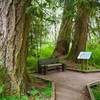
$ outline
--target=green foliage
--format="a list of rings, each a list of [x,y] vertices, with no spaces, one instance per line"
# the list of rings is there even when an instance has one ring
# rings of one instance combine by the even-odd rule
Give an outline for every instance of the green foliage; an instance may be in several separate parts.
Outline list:
[[[92,57],[90,61],[91,63],[92,64],[96,65],[94,64],[99,65],[100,65],[100,44],[98,43],[89,43],[87,47],[87,51],[91,51],[92,53]]]
[[[21,100],[29,100],[27,96],[22,96]]]
[[[27,58],[27,64],[28,68],[32,70],[36,70],[37,68],[37,64],[38,60],[37,56],[39,56],[39,59],[45,59],[51,57],[54,49],[54,46],[52,46],[49,44],[44,44],[43,46],[42,44],[42,49],[41,47],[37,53],[37,51],[33,49],[33,52],[37,55],[33,56],[29,55]]]
[[[27,65],[29,69],[30,67],[30,71],[31,69],[36,70],[37,63],[37,59],[36,58],[32,56],[28,56],[27,59]]]
[[[36,88],[32,88],[32,90],[28,92],[31,96],[36,96],[37,98],[39,94],[40,94],[46,97],[51,97],[52,93],[52,86],[51,82],[47,82],[48,85],[46,85],[48,86],[40,89]]]
[[[4,91],[4,84],[0,85],[0,96],[1,94],[0,99],[1,100],[29,100],[27,96],[23,96],[20,98],[21,97],[11,96],[3,96],[1,95]]]
[[[47,81],[45,82],[48,84],[47,87],[42,88],[40,89],[36,88],[32,88],[28,93],[31,97],[35,98],[35,100],[44,100],[44,99],[44,98],[51,97],[52,91],[52,86],[51,82]],[[29,97],[27,96],[23,96],[19,97],[15,96],[3,96],[1,95],[4,91],[4,85],[0,85],[0,96],[1,94],[0,99],[1,100],[29,100]],[[46,100],[47,100],[49,99],[45,99]]]
[[[95,16],[97,7],[96,1],[82,0],[76,0],[74,3],[76,4],[74,5],[80,8],[84,8],[82,9],[87,11],[87,15],[88,13],[90,17],[91,14],[91,16]]]
[[[0,100],[29,100],[27,96],[21,96],[21,99],[20,97],[12,96],[3,96],[6,94],[3,95],[4,90],[5,92],[5,86],[6,85],[2,84],[0,86]]]
[[[52,94],[52,85],[50,81],[48,85],[46,88],[40,89],[41,93],[46,96],[50,97]]]
[[[94,93],[95,100],[100,100],[100,84],[90,87],[92,88],[93,95]]]
[[[3,66],[3,62],[0,58],[0,66]]]
[[[31,13],[37,17],[43,17],[43,12],[41,8],[36,6],[30,6],[29,9],[28,7],[26,12],[30,12]]]
[[[52,55],[54,48],[53,46],[46,46],[45,48],[45,44],[43,48],[41,48],[39,55],[40,55],[40,59],[43,58],[49,58],[51,55],[52,57]]]
[[[40,93],[39,92],[37,89],[33,88],[32,89],[32,90],[28,92],[30,95],[34,96]]]
[[[89,8],[89,1],[87,0],[77,0],[73,3],[75,3],[75,6],[82,7]]]
[[[4,85],[2,85],[4,84],[0,85],[0,93],[1,95],[4,91]]]
[[[23,96],[20,98],[21,97],[12,96],[8,96],[6,97],[0,97],[0,100],[29,100],[27,96]]]

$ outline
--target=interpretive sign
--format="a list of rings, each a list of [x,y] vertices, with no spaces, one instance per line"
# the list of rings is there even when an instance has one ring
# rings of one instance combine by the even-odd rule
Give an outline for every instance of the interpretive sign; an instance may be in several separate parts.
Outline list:
[[[80,53],[77,58],[78,59],[89,60],[92,54],[92,52],[80,52]]]

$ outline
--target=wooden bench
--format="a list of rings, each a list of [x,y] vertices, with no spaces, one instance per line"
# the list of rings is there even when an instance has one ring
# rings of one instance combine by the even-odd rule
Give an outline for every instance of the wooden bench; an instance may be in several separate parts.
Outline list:
[[[39,74],[43,74],[46,75],[48,71],[55,70],[59,71],[61,69],[63,72],[64,70],[64,64],[59,62],[60,61],[56,58],[53,58],[49,59],[45,59],[39,60],[38,65],[38,72]]]

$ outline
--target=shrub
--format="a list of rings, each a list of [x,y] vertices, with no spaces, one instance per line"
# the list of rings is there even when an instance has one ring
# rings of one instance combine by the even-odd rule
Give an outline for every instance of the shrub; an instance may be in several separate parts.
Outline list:
[[[90,43],[89,45],[88,43],[87,50],[88,51],[92,52],[92,56],[90,60],[90,63],[93,64],[100,65],[100,44],[93,43],[93,44]]]

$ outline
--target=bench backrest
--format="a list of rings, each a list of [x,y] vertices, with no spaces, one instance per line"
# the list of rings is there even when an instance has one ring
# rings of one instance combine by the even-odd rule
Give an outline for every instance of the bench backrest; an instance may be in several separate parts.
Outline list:
[[[43,59],[39,60],[39,64],[41,65],[48,64],[55,64],[59,62],[59,59],[55,58],[52,58],[48,59]]]

